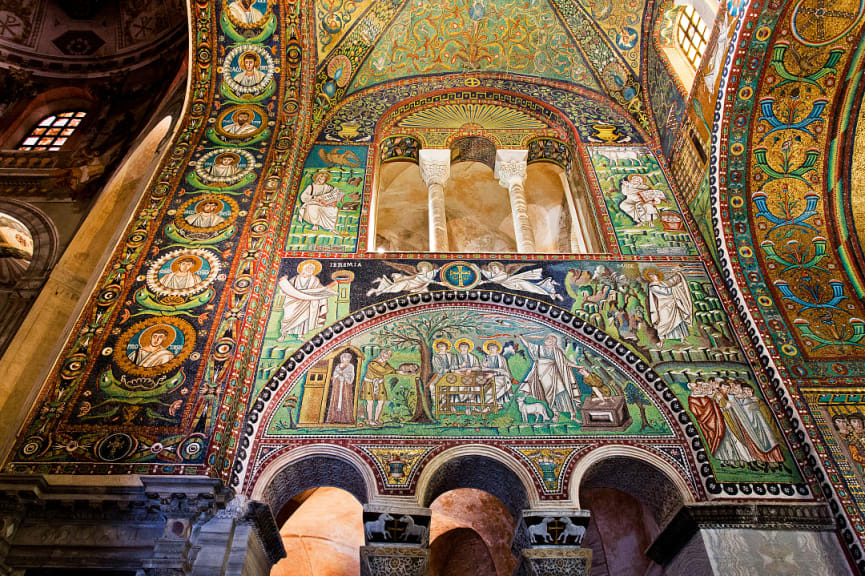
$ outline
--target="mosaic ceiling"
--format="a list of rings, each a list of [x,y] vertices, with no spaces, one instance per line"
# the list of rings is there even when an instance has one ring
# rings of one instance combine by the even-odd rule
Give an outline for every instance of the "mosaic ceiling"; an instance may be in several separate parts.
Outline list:
[[[537,480],[539,499],[565,500],[570,471],[582,455],[606,444],[638,448],[666,463],[699,500],[718,498],[810,499],[815,491],[862,486],[854,472],[824,488],[784,389],[770,385],[776,369],[802,391],[795,399],[815,439],[838,414],[855,421],[862,395],[820,395],[820,385],[860,385],[865,324],[853,242],[858,215],[839,216],[859,181],[848,177],[855,146],[834,139],[857,114],[835,114],[854,105],[860,84],[839,82],[844,70],[859,70],[862,7],[851,6],[828,17],[810,0],[721,13],[741,40],[721,83],[734,76],[718,109],[725,140],[715,147],[711,194],[725,235],[714,240],[726,274],[734,273],[750,315],[740,318],[686,202],[667,167],[662,130],[675,130],[685,106],[660,52],[644,4],[564,0],[314,1],[225,0],[192,4],[192,80],[187,117],[25,423],[6,469],[18,472],[208,474],[248,492],[272,460],[294,448],[326,441],[352,450],[377,472],[380,492],[410,495],[416,475],[389,476],[394,453],[417,472],[435,454],[467,440],[511,451]],[[481,249],[465,254],[370,252],[376,174],[390,160],[417,164],[421,147],[446,148],[462,137],[485,137],[499,148],[528,149],[528,162],[550,162],[567,171],[598,228],[600,254],[514,255]],[[748,330],[750,321],[772,340],[771,360]],[[847,515],[860,518],[859,502],[848,497]],[[712,60],[716,76],[724,62],[724,50]],[[556,363],[559,377],[538,368]]]

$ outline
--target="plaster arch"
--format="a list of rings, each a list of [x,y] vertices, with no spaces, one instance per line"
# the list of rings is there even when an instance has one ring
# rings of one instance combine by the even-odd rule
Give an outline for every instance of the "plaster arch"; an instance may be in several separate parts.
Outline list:
[[[17,292],[38,289],[45,280],[56,262],[58,255],[58,235],[56,227],[50,217],[37,207],[25,202],[10,198],[0,198],[0,213],[6,214],[21,222],[30,232],[33,242],[33,253],[29,266],[11,290]]]
[[[571,474],[570,491],[570,498],[576,507],[580,508],[579,493],[592,467],[615,458],[623,458],[639,462],[647,466],[653,467],[656,471],[666,477],[676,490],[676,495],[680,498],[682,503],[694,503],[700,496],[700,490],[695,486],[689,483],[673,465],[659,456],[640,447],[629,445],[609,445],[596,448],[581,458],[575,466]]]
[[[523,509],[538,507],[541,503],[531,475],[516,458],[500,448],[482,444],[465,444],[444,450],[425,464],[420,474],[415,490],[418,506],[427,507],[439,496],[448,491],[460,488],[472,488],[484,491],[498,498],[508,509],[514,518],[519,518]],[[478,464],[488,462],[495,463],[492,467],[465,475],[466,469],[458,464]],[[518,487],[523,489],[508,494],[508,488],[518,488],[512,485],[507,487],[500,481],[504,475],[518,480]]]
[[[251,499],[265,502],[270,508],[275,518],[280,510],[292,497],[309,488],[324,486],[330,486],[342,489],[350,493],[362,504],[375,500],[377,495],[376,480],[372,470],[360,456],[350,449],[334,444],[318,444],[304,446],[277,453],[251,484],[248,491]]]

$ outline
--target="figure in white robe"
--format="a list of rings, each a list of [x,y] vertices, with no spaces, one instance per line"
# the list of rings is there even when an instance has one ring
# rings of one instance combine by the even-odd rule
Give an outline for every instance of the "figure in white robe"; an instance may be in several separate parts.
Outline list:
[[[158,328],[148,333],[143,333],[140,338],[138,348],[127,355],[130,361],[139,366],[145,368],[160,366],[169,362],[176,356],[163,345],[171,335],[168,329],[162,328]]]
[[[189,225],[200,228],[208,228],[222,224],[225,220],[219,213],[220,209],[220,203],[213,201],[205,201],[196,207],[195,213],[185,217],[185,220]]]
[[[658,269],[648,269],[645,274],[648,284],[648,298],[650,317],[652,324],[656,329],[659,337],[662,342],[667,339],[683,339],[688,337],[690,333],[689,327],[693,324],[693,303],[687,281],[681,273],[676,270],[668,280],[664,280],[663,274]]]
[[[658,218],[659,212],[657,206],[667,200],[664,192],[650,187],[644,183],[643,176],[635,174],[621,181],[621,191],[625,198],[619,205],[620,209],[632,219],[635,225],[639,225],[653,222]]]
[[[244,109],[235,111],[232,115],[232,121],[230,124],[223,126],[223,131],[229,134],[238,136],[250,134],[256,131],[258,127],[251,123],[251,113]]]
[[[259,61],[258,56],[252,53],[245,53],[241,59],[241,71],[232,77],[235,83],[244,87],[254,87],[261,83],[264,79],[265,75],[259,68]]]
[[[284,277],[279,279],[278,286],[284,298],[282,306],[283,312],[280,327],[280,342],[284,341],[290,336],[300,336],[318,328],[323,327],[326,321],[328,306],[328,299],[338,294],[331,288],[335,285],[323,286],[317,275],[321,265],[314,261],[304,261],[299,267],[299,274],[291,279]]]
[[[487,353],[482,362],[482,368],[486,371],[492,372],[495,385],[495,399],[500,407],[511,398],[511,387],[513,379],[507,360],[501,353],[501,347],[499,343],[495,341],[489,341],[484,345],[484,349]],[[489,398],[486,400],[493,400]]]
[[[256,24],[262,20],[264,15],[261,11],[254,7],[254,0],[235,0],[228,5],[229,11],[236,21],[245,24],[252,25]]]
[[[547,296],[555,300],[563,300],[562,296],[556,293],[555,288],[558,284],[550,276],[543,276],[542,267],[519,272],[528,265],[522,264],[511,264],[505,265],[498,262],[492,262],[480,271],[487,282],[497,284],[509,289]]]
[[[409,292],[414,293],[427,291],[429,283],[438,282],[438,275],[439,269],[428,262],[422,261],[415,266],[388,261],[388,265],[404,272],[402,273],[393,273],[390,278],[383,276],[372,281],[376,286],[367,292],[367,296],[378,295],[388,293]]]
[[[567,412],[574,421],[581,422],[577,415],[577,411],[581,404],[579,397],[574,397],[573,391],[577,386],[576,378],[572,369],[579,366],[567,358],[564,350],[559,346],[557,337],[551,333],[544,340],[543,345],[529,343],[521,334],[520,339],[528,351],[533,361],[532,368],[520,386],[520,391],[536,399],[546,402],[554,413],[553,422],[558,422],[560,413]]]
[[[216,157],[213,164],[208,169],[208,174],[214,178],[233,178],[239,175],[243,170],[236,155],[232,154],[223,154]]]
[[[168,289],[181,290],[193,288],[203,280],[196,274],[197,270],[193,270],[196,266],[200,267],[200,261],[193,257],[182,257],[175,261],[169,273],[158,278],[158,283]]]
[[[341,190],[329,184],[330,174],[326,172],[318,172],[313,177],[313,183],[309,184],[301,193],[300,197],[301,205],[299,213],[300,219],[312,225],[312,230],[324,229],[336,233],[339,209],[337,204],[342,198],[344,194]]]

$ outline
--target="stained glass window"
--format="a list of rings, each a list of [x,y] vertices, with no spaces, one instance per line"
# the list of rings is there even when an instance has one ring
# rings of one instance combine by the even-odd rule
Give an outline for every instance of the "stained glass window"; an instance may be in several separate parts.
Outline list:
[[[86,112],[80,111],[71,111],[48,116],[41,120],[30,132],[18,146],[18,150],[29,151],[59,151],[75,131],[86,116]]]

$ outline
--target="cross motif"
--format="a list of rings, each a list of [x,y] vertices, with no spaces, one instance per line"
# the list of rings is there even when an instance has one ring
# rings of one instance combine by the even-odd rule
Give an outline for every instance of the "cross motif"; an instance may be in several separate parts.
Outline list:
[[[393,539],[397,539],[397,538],[405,529],[400,521],[394,518],[390,523],[386,525],[386,529],[392,534]]]
[[[465,286],[465,281],[466,277],[472,278],[470,277],[474,274],[464,266],[460,265],[461,266],[456,267],[449,271],[449,275],[457,277],[454,280],[456,281],[459,287]]]
[[[558,542],[559,536],[565,529],[565,525],[556,519],[548,524],[547,530],[553,538],[554,542]]]

